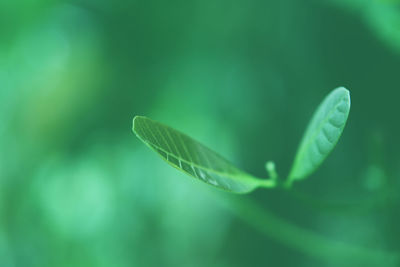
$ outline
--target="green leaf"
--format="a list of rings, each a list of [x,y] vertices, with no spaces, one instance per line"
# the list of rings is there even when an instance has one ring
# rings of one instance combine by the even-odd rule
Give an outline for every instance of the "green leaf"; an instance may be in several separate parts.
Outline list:
[[[290,173],[286,184],[290,186],[293,181],[303,179],[315,171],[322,163],[336,145],[341,135],[346,123],[350,110],[350,95],[348,90],[342,87],[339,87],[331,92],[322,102],[315,112],[311,120],[303,137],[298,150]]]
[[[251,191],[258,187],[275,187],[275,181],[267,179],[259,179],[241,170],[219,155],[192,138],[170,127],[142,116],[136,116],[133,120],[133,131],[137,136],[143,142],[162,157],[166,162],[179,170],[206,183],[231,192],[240,193],[246,193]]]

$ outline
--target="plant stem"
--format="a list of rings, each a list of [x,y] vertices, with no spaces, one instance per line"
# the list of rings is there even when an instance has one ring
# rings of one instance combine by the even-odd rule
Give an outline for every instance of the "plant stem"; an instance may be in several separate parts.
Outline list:
[[[260,205],[246,196],[231,196],[227,198],[219,197],[216,202],[253,227],[266,236],[274,239],[281,243],[297,250],[312,257],[329,262],[337,262],[351,264],[347,266],[376,266],[399,266],[400,260],[400,254],[393,252],[359,246],[328,238],[309,230],[302,228],[287,221],[262,208]]]

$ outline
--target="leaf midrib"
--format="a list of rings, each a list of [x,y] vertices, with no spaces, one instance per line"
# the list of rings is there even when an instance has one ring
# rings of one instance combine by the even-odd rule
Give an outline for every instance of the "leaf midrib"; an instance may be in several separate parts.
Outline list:
[[[220,176],[223,176],[231,178],[237,181],[239,177],[245,179],[252,180],[250,181],[255,182],[260,185],[262,181],[258,178],[244,172],[234,167],[237,172],[238,175],[232,175],[231,173],[221,172],[199,165],[193,162],[191,162],[185,159],[180,156],[177,156],[172,153],[167,151],[163,148],[158,145],[157,145],[152,142],[145,140],[135,131],[135,132],[139,139],[143,141],[150,148],[154,151],[159,154],[152,146],[153,146],[170,156],[175,157],[176,159],[192,166],[208,172],[214,173]],[[162,158],[171,165],[174,166],[171,162],[166,159]],[[192,176],[194,175],[189,174]]]

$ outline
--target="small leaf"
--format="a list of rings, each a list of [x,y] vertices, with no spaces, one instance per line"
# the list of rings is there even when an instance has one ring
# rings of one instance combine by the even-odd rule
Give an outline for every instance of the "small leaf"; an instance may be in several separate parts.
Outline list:
[[[170,127],[142,116],[136,116],[133,120],[133,131],[139,139],[156,152],[168,163],[179,170],[208,184],[215,186],[222,189],[237,193],[246,193],[251,191],[258,187],[275,187],[275,181],[264,179],[259,179],[239,169],[219,155],[190,137]]]
[[[345,126],[350,110],[350,95],[348,90],[342,87],[339,87],[331,92],[323,101],[317,109],[312,118],[303,137],[294,161],[289,177],[286,184],[290,186],[293,181],[303,179],[315,171],[318,167],[325,159],[334,148],[340,137]]]

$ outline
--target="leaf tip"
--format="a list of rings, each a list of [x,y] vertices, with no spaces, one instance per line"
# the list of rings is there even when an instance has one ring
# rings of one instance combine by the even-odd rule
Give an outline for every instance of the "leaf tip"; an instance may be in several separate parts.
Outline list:
[[[348,103],[350,106],[350,91],[346,88],[343,86],[341,86],[337,88],[331,93],[337,93],[343,95],[344,98]]]
[[[349,90],[343,86],[340,86],[335,89],[333,90],[336,91],[341,91],[345,92],[349,94]]]
[[[146,117],[135,115],[137,116],[134,116],[132,123],[132,130],[135,134],[136,133],[137,125],[140,120]]]

